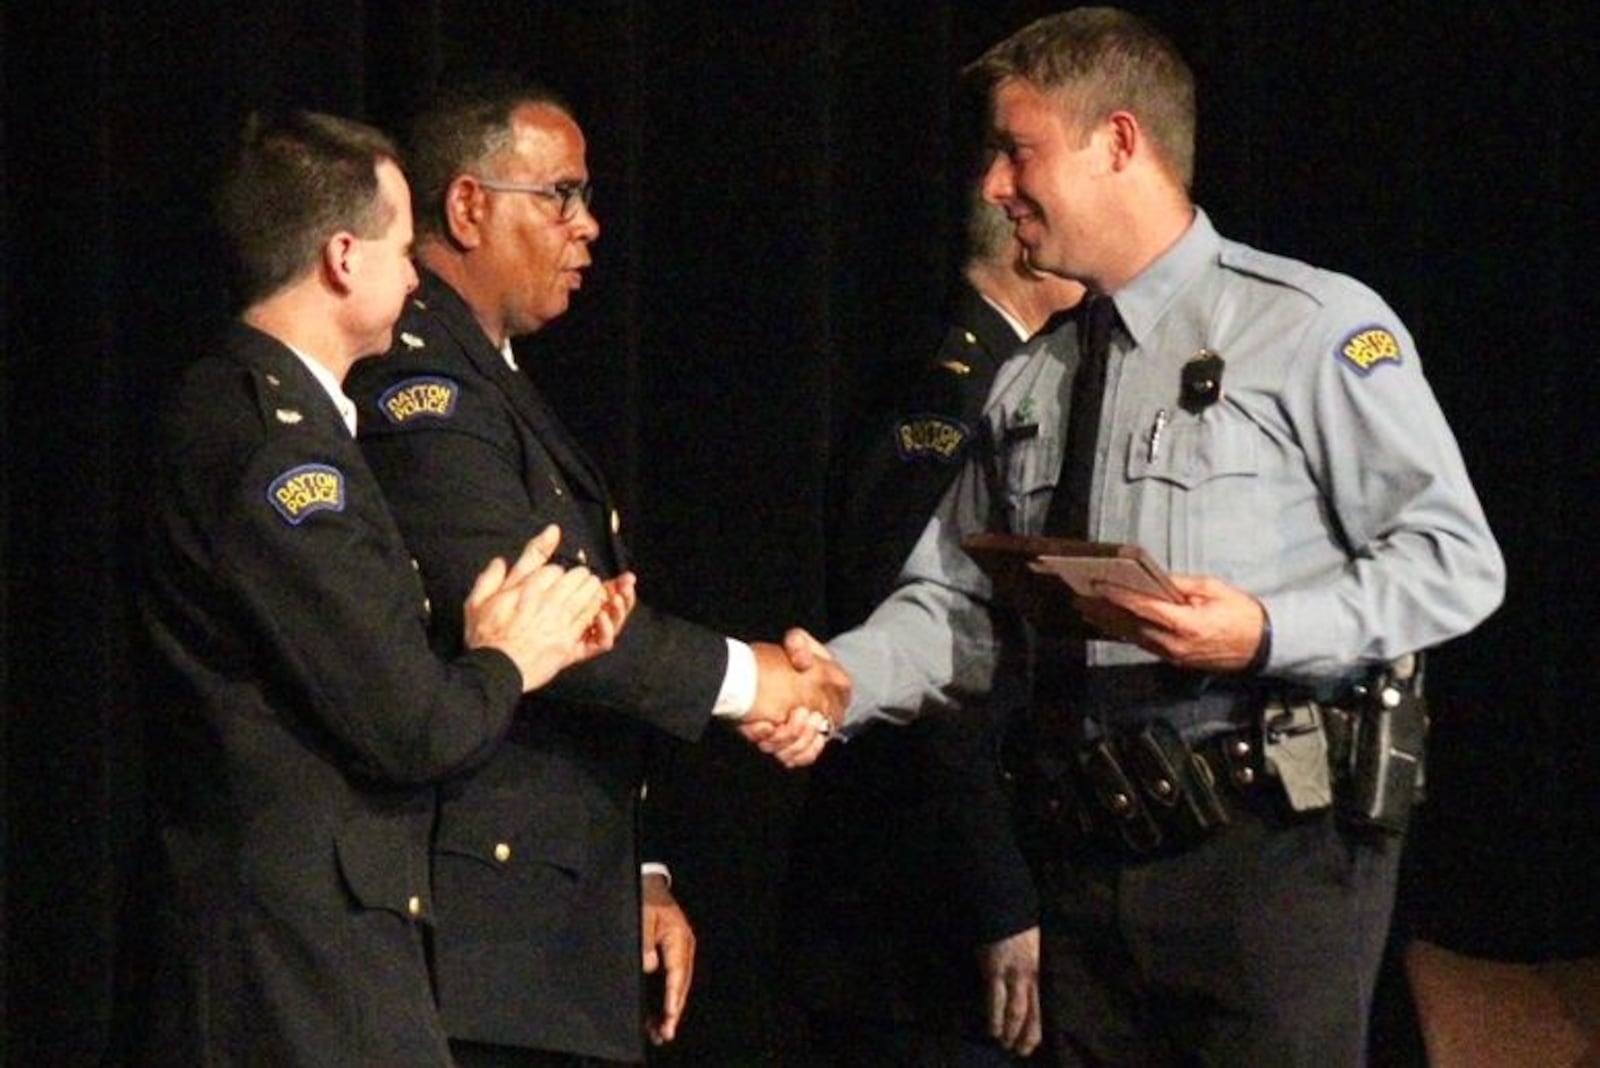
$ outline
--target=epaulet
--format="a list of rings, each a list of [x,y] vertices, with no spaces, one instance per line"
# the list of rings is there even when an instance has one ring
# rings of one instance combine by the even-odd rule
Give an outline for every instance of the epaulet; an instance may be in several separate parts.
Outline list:
[[[964,379],[973,372],[973,361],[983,359],[982,342],[975,332],[965,326],[953,325],[949,329],[931,366],[941,373]]]
[[[1321,302],[1327,297],[1329,273],[1298,260],[1258,250],[1251,247],[1234,243],[1225,245],[1220,255],[1220,262],[1225,268],[1295,289]]]
[[[1405,353],[1392,316],[1373,292],[1357,280],[1339,272],[1320,269],[1299,261],[1234,244],[1223,249],[1222,262],[1225,267],[1292,288],[1322,307],[1349,310],[1350,320],[1342,328],[1330,354],[1348,369],[1365,378],[1381,367],[1401,365],[1405,360]]]
[[[344,472],[327,462],[303,462],[286,467],[269,480],[263,489],[265,498],[283,522],[296,528],[314,514],[324,511],[344,511],[346,499],[346,482]],[[308,416],[282,376],[270,368],[251,367],[249,372],[256,395],[256,402],[265,431],[268,435],[306,423]]]
[[[271,370],[252,368],[250,374],[253,382],[258,409],[264,426],[268,428],[297,426],[305,421],[306,415],[299,402],[290,396],[280,375]]]

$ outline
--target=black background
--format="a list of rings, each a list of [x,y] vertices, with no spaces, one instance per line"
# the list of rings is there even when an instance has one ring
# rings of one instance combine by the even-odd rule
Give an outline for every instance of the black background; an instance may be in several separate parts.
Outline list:
[[[896,338],[931,312],[957,263],[965,124],[953,72],[993,41],[1056,5],[952,0],[735,3],[282,0],[272,3],[58,0],[1,7],[0,426],[0,512],[4,837],[0,886],[5,1060],[20,1065],[94,1063],[109,1021],[119,867],[137,827],[140,765],[129,610],[130,531],[145,489],[144,441],[156,392],[224,311],[204,202],[214,158],[249,106],[293,104],[393,124],[447,67],[516,66],[569,94],[588,133],[603,236],[575,310],[527,345],[525,361],[608,469],[623,500],[647,598],[743,636],[772,638],[794,622],[822,630],[824,468],[874,370],[896,355]],[[1359,276],[1388,298],[1412,329],[1510,563],[1508,601],[1497,617],[1434,657],[1430,681],[1437,723],[1431,799],[1412,840],[1400,927],[1481,954],[1524,960],[1597,952],[1600,749],[1594,739],[1596,612],[1595,284],[1595,54],[1578,9],[1564,0],[1524,2],[1132,3],[1174,34],[1200,78],[1201,132],[1196,196],[1225,235]],[[695,995],[678,1047],[663,1064],[779,1064],[793,1025],[778,982],[785,842],[805,776],[781,776],[718,732],[659,791],[690,829],[696,859],[676,874],[702,940]],[[1380,1041],[1407,1049],[1398,1025],[1380,1022]]]

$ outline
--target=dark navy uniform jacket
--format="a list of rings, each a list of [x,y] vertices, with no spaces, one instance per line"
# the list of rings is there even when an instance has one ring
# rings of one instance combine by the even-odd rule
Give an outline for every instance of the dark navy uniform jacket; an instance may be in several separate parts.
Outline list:
[[[723,636],[639,604],[612,652],[563,673],[523,704],[510,733],[488,767],[444,791],[434,850],[439,994],[447,1030],[453,1038],[623,1060],[642,1059],[639,861],[635,816],[652,748],[669,738],[695,740],[710,718],[728,663]],[[560,552],[608,578],[627,567],[619,519],[602,478],[527,377],[511,368],[454,290],[427,272],[397,327],[391,354],[361,363],[351,373],[349,391],[360,407],[362,446],[383,485],[436,608],[434,639],[443,650],[460,645],[459,607],[477,570],[494,555],[513,559],[527,539],[553,521],[563,530]]]
[[[436,780],[486,758],[510,720],[520,688],[519,672],[503,653],[484,649],[444,663],[427,646],[424,591],[375,479],[325,390],[289,348],[240,324],[220,354],[198,361],[185,372],[164,417],[150,490],[151,528],[142,593],[143,620],[157,670],[148,715],[153,851],[134,923],[154,950],[136,1062],[169,1065],[272,1064],[439,1066],[450,1062],[431,993],[422,929],[433,917],[427,862]]]
[[[857,1016],[887,1017],[943,1030],[982,1006],[974,949],[1035,925],[1038,906],[1026,866],[1013,838],[994,753],[998,732],[986,712],[964,711],[926,717],[909,727],[880,727],[829,748],[813,771],[792,861],[791,972],[799,1000],[810,1008]],[[855,625],[893,588],[900,567],[974,442],[988,388],[998,368],[1022,343],[1009,323],[969,285],[963,283],[952,304],[938,351],[912,368],[892,368],[894,379],[835,476],[829,548],[829,624],[835,630]]]

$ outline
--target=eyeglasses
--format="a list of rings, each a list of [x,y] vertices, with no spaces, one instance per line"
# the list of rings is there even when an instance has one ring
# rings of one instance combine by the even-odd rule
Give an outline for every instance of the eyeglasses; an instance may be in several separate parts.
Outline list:
[[[481,178],[477,178],[478,185],[492,191],[530,194],[557,203],[559,222],[569,222],[576,216],[579,204],[586,207],[591,203],[593,188],[591,182],[571,180],[542,185],[517,183]]]

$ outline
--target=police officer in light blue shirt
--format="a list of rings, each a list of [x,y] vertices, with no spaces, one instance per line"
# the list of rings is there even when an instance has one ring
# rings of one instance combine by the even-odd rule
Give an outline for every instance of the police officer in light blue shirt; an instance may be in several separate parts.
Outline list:
[[[1224,240],[1189,198],[1194,132],[1193,76],[1170,44],[1140,20],[1113,9],[1079,9],[1031,24],[981,57],[968,72],[989,94],[995,151],[984,194],[1005,208],[1035,267],[1080,280],[1115,308],[1086,506],[1089,539],[1140,545],[1173,575],[1181,603],[1109,586],[1072,601],[1096,640],[1035,641],[1024,660],[1036,686],[1029,722],[1015,725],[1020,816],[1044,893],[1045,1063],[1359,1064],[1394,893],[1399,844],[1395,829],[1356,819],[1288,771],[1292,750],[1338,794],[1369,709],[1349,704],[1390,664],[1470,630],[1497,608],[1503,594],[1504,564],[1408,332],[1381,299],[1357,281]],[[975,531],[1045,534],[1062,467],[1080,345],[1071,325],[1038,340],[1000,371],[986,412],[991,449],[967,464],[912,553],[897,589],[863,626],[828,643],[857,682],[850,729],[937,712],[988,690],[1015,637],[985,575],[960,546]],[[1031,820],[1030,804],[1041,797],[1054,822]]]

